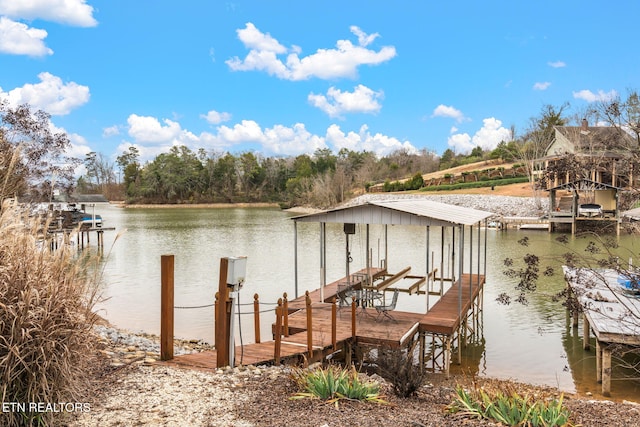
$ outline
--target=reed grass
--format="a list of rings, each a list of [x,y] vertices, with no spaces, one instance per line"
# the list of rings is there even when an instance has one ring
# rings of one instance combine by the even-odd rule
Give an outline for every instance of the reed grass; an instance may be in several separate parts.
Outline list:
[[[93,359],[96,353],[93,326],[98,319],[93,309],[98,297],[97,269],[92,268],[93,259],[68,245],[63,245],[52,252],[44,239],[43,226],[38,220],[26,217],[14,206],[4,206],[0,219],[0,397],[2,402],[29,404],[35,403],[84,402]],[[14,411],[4,412],[0,423],[7,426],[38,425],[51,425],[61,413],[47,412]]]

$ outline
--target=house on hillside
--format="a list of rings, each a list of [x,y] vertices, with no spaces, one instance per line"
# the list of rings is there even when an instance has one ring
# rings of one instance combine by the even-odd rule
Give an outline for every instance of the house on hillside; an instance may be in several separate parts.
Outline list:
[[[618,203],[618,193],[622,190],[632,188],[638,181],[634,169],[633,153],[638,151],[638,142],[621,129],[614,127],[590,127],[587,121],[583,119],[581,126],[556,126],[554,139],[545,152],[545,157],[540,160],[540,184],[550,193],[549,211],[550,231],[557,229],[560,224],[570,224],[572,233],[585,221],[605,221],[609,225],[613,225],[619,234],[620,215]]]

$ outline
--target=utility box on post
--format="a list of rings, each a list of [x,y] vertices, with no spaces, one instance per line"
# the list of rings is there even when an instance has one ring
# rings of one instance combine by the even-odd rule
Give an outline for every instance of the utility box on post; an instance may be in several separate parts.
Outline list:
[[[238,300],[240,290],[244,284],[246,273],[247,257],[226,257],[220,259],[220,267],[219,294],[215,331],[215,336],[217,355],[217,367],[230,366],[235,367],[235,316],[236,310],[235,306]]]
[[[241,257],[228,257],[227,272],[227,286],[235,288],[232,290],[236,291],[240,290],[245,280],[246,272],[247,259],[246,255]]]

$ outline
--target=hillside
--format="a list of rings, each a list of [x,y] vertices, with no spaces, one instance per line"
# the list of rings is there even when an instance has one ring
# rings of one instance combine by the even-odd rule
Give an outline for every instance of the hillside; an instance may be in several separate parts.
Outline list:
[[[535,196],[529,183],[518,183],[501,186],[495,186],[493,190],[489,187],[461,189],[457,190],[431,192],[429,193],[435,195],[442,194],[486,194],[510,196],[530,197]],[[509,163],[499,160],[489,160],[485,161],[477,162],[446,169],[433,172],[421,175],[425,181],[443,178],[447,175],[459,175],[465,172],[468,172],[500,167],[504,168],[507,170],[511,169],[515,163]],[[405,181],[408,179],[402,179],[398,181]],[[406,194],[411,192],[402,192]]]

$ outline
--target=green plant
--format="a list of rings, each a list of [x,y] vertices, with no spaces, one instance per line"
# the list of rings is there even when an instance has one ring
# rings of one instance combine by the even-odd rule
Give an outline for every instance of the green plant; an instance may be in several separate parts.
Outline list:
[[[363,382],[354,367],[348,368],[343,368],[332,365],[325,368],[305,369],[295,369],[292,373],[292,377],[294,381],[299,387],[300,391],[295,394],[291,399],[314,398],[318,398],[329,403],[333,403],[337,406],[340,399],[364,401],[378,403],[385,403],[380,393],[380,387],[378,383],[373,381],[369,381]]]
[[[53,251],[49,249],[48,241],[43,240],[42,230],[47,228],[34,219],[24,218],[15,207],[5,207],[0,218],[0,400],[24,405],[33,402],[78,402],[86,396],[87,381],[91,372],[96,340],[92,331],[97,317],[92,310],[97,298],[97,286],[91,273],[92,265],[86,256],[65,245]],[[31,411],[27,408],[2,414],[2,425],[50,425],[60,413]]]
[[[570,412],[563,406],[563,395],[560,399],[544,400],[533,400],[527,396],[522,396],[514,392],[506,393],[502,391],[490,392],[478,387],[469,392],[458,384],[456,388],[456,394],[454,400],[447,408],[449,412],[463,418],[469,418],[493,420],[505,425],[516,426],[548,427],[557,426],[573,426],[570,420]]]

